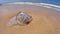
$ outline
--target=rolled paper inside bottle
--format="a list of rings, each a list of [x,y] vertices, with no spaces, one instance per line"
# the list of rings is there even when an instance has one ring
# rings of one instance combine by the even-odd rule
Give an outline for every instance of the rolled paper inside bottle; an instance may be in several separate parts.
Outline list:
[[[16,19],[18,24],[26,24],[32,20],[32,16],[29,15],[23,12],[21,12],[17,14]]]

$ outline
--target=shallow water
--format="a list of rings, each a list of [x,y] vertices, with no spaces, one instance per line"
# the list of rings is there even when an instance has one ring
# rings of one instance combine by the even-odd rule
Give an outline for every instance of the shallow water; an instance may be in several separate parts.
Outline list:
[[[43,3],[51,4],[55,5],[59,5],[60,7],[60,0],[0,0],[0,3],[4,3],[13,2],[32,2]]]

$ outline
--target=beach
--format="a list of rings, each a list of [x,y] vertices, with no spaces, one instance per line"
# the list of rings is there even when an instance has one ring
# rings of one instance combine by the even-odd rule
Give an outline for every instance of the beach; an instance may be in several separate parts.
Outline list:
[[[0,16],[1,14],[0,19],[0,34],[60,34],[60,11],[58,11],[54,9],[46,8],[38,6],[31,5],[23,4],[10,4],[12,5],[8,4],[10,5],[7,4],[7,5],[0,6]],[[33,19],[32,20],[28,25],[23,26],[19,25],[15,25],[10,27],[6,26],[6,25],[12,17],[16,15],[19,11],[23,11],[27,13],[32,16]]]

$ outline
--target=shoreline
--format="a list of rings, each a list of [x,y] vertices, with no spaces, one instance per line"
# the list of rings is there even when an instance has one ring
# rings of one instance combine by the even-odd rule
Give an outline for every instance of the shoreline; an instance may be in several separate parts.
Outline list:
[[[30,5],[39,6],[47,8],[54,9],[60,11],[60,6],[51,4],[44,3],[40,3],[30,2],[14,2],[10,3],[6,3],[2,5],[4,5],[7,4],[5,5],[10,4],[25,4]]]

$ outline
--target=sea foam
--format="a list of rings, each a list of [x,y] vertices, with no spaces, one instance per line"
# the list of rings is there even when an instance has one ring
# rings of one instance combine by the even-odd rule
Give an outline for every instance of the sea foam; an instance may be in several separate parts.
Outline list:
[[[44,3],[40,3],[30,2],[15,2],[11,3],[7,3],[10,4],[26,4],[30,5],[41,6],[46,8],[50,8],[60,11],[60,6],[51,4]]]

